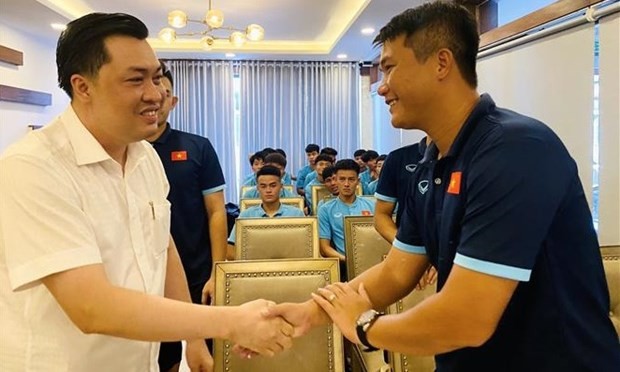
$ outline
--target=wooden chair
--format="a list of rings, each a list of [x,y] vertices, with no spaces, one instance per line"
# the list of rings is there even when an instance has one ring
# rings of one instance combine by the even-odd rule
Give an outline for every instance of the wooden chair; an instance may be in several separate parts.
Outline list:
[[[301,260],[256,261],[248,262],[217,262],[215,268],[216,282],[214,306],[235,306],[257,299],[267,299],[277,303],[286,302],[301,302],[307,300],[309,294],[326,285],[339,280],[338,259],[307,259]],[[214,355],[215,372],[270,372],[279,371],[316,372],[323,371],[344,372],[344,367],[342,335],[336,326],[330,324],[315,328],[303,337],[294,340],[293,347],[271,358],[260,357],[249,359],[238,358],[231,350],[234,345],[229,341],[215,340]]]
[[[317,215],[317,209],[318,205],[321,200],[325,200],[333,198],[332,194],[326,186],[322,185],[311,185],[312,200],[312,204],[311,206],[313,215]]]
[[[235,260],[275,259],[296,258],[319,258],[318,223],[316,217],[285,217],[281,218],[240,218],[236,220]]]
[[[283,204],[293,206],[298,208],[303,212],[305,205],[303,197],[292,197],[290,198],[280,198],[280,202]],[[261,204],[261,199],[241,199],[239,207],[241,212],[248,208],[254,206]]]
[[[601,252],[610,298],[610,310],[609,315],[619,337],[620,339],[620,246],[608,246],[606,247],[601,247]]]

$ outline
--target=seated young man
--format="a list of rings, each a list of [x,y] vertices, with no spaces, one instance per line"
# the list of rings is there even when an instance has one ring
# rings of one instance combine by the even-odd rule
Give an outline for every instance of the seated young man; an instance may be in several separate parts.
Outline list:
[[[366,164],[363,162],[362,157],[366,152],[366,150],[364,149],[359,149],[354,152],[354,159],[358,164],[360,167],[360,173],[364,172],[366,169]]]
[[[307,175],[315,170],[315,160],[319,154],[320,148],[317,144],[308,144],[305,149],[306,156],[309,164],[300,169],[297,176],[296,185],[296,190],[299,195],[304,196],[304,187],[305,179]]]
[[[290,185],[290,176],[289,179],[289,183],[286,183],[285,178],[286,175],[285,170],[287,162],[285,157],[278,153],[274,152],[266,156],[264,162],[264,166],[271,166],[277,168],[281,173],[281,185]],[[255,184],[255,185],[244,193],[241,198],[246,200],[247,198],[254,199],[259,198],[259,193]],[[296,197],[297,195],[291,191],[285,188],[281,188],[280,197]],[[256,184],[258,176],[258,172],[255,178],[255,182]]]
[[[374,195],[376,191],[382,168],[385,161],[387,157],[387,155],[383,154],[377,158],[376,163],[375,171],[377,176],[377,178],[369,183],[364,191],[364,195]]]
[[[262,151],[258,151],[252,155],[249,159],[250,164],[252,169],[252,173],[248,174],[244,179],[241,186],[255,185],[255,181],[256,173],[261,169],[264,164],[264,155]]]
[[[326,201],[318,210],[319,235],[319,239],[321,254],[325,257],[336,257],[340,259],[341,274],[341,278],[346,278],[344,230],[344,216],[374,215],[375,206],[374,202],[364,198],[357,197],[355,192],[359,182],[359,166],[353,159],[344,159],[337,162],[334,167],[336,180],[339,192],[338,198]]]
[[[362,160],[366,166],[366,170],[360,173],[360,179],[364,185],[361,186],[365,187],[371,182],[377,178],[376,171],[376,163],[379,155],[376,151],[372,150],[368,150],[362,156]]]
[[[280,169],[271,165],[265,165],[257,173],[257,188],[261,201],[260,205],[251,207],[241,212],[238,218],[264,218],[287,217],[303,217],[304,213],[301,209],[280,203],[280,197],[282,190],[281,173]],[[228,239],[227,259],[234,259],[235,231],[234,226]]]
[[[330,167],[325,168],[322,173],[325,185],[331,193],[331,197],[336,198],[339,194],[338,186],[335,174],[335,168],[332,166],[328,166]],[[317,206],[317,211],[324,203],[331,199],[327,197],[321,200],[320,200]]]
[[[306,203],[310,211],[311,210],[312,204],[312,185],[324,185],[323,171],[328,167],[333,165],[332,158],[324,154],[318,156],[315,160],[315,169],[317,176],[312,180],[304,187],[304,191]]]
[[[326,147],[322,149],[321,150],[319,154],[320,155],[325,155],[329,156],[332,160],[332,163],[335,163],[338,152],[334,149],[330,147]],[[316,178],[317,174],[316,170],[307,175],[304,182],[304,188],[309,183],[315,178]]]

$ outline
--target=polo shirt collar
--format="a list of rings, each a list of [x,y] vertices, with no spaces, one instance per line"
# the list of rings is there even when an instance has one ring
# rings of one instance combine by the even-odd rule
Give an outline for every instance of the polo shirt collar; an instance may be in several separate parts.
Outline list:
[[[283,212],[283,203],[280,202],[279,208],[273,216],[273,217],[277,217],[282,216]],[[262,217],[269,217],[263,206],[262,202],[260,206],[262,211],[263,212]]]
[[[164,144],[165,144],[169,138],[171,134],[172,130],[170,125],[168,122],[164,125],[166,125],[166,128],[160,136],[155,140],[151,143]]]
[[[472,133],[475,129],[476,125],[480,120],[482,118],[486,116],[495,109],[495,103],[488,93],[487,95],[486,93],[481,95],[478,102],[466,120],[446,155],[446,157],[450,157],[458,155]]]

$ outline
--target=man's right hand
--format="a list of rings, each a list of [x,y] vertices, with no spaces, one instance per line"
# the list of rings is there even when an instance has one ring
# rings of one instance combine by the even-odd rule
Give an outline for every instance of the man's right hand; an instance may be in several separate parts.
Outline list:
[[[331,321],[328,315],[312,300],[301,303],[282,303],[268,308],[266,314],[267,317],[281,317],[294,327],[293,337],[300,337],[308,333],[312,327],[324,324],[328,324]]]

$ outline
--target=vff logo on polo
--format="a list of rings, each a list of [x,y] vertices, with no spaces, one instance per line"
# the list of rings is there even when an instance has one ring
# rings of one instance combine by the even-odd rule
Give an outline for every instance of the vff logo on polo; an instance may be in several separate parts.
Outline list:
[[[421,194],[425,194],[428,191],[429,187],[429,181],[427,180],[423,180],[419,182],[417,186],[419,191]]]

